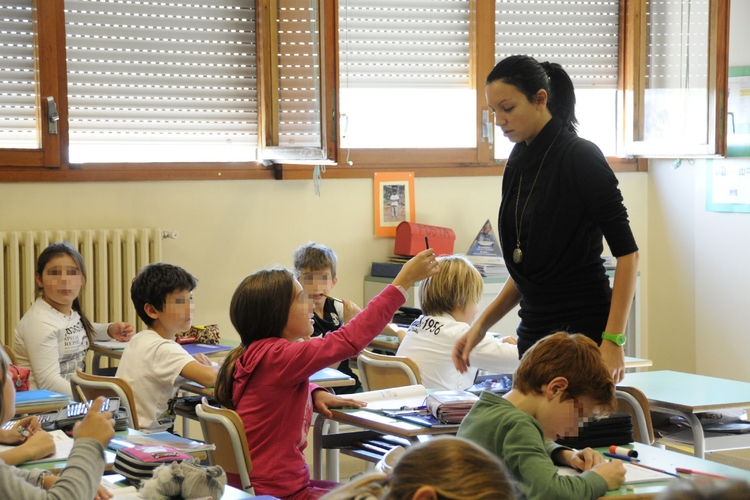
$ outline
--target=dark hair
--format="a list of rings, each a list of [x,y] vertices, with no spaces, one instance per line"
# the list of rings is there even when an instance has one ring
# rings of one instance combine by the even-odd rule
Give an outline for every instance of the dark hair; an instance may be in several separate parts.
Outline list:
[[[569,131],[575,132],[578,121],[575,115],[575,109],[576,99],[574,86],[568,74],[559,64],[547,62],[541,63],[529,56],[523,55],[513,55],[500,61],[489,74],[486,80],[486,85],[498,80],[502,81],[519,89],[527,98],[529,102],[535,103],[538,91],[544,89],[548,95],[548,101],[547,106],[553,116],[559,118]]]
[[[158,310],[162,312],[168,295],[177,291],[191,291],[198,285],[198,280],[184,269],[178,266],[166,263],[152,263],[142,268],[139,274],[133,279],[131,287],[131,298],[139,317],[150,327],[154,321],[145,311],[145,305],[150,304]]]
[[[293,257],[294,261],[294,269],[295,277],[299,277],[303,269],[314,271],[319,271],[329,267],[331,271],[332,278],[336,278],[337,257],[333,250],[326,246],[311,242],[295,250]]]
[[[564,399],[583,397],[590,397],[594,404],[600,406],[600,414],[605,414],[616,408],[615,388],[612,376],[603,360],[599,348],[595,342],[582,334],[569,334],[565,332],[558,332],[542,339],[525,352],[513,377],[513,388],[525,394],[542,394],[542,387],[557,377],[567,378],[568,386],[565,390]]]
[[[236,361],[250,343],[267,338],[280,337],[286,325],[293,300],[295,280],[291,272],[283,268],[273,268],[258,271],[244,278],[233,294],[230,305],[230,320],[240,336],[242,345],[234,349],[227,357],[220,368],[215,386],[214,396],[219,403],[228,408],[233,408],[232,395],[233,374]]]
[[[36,273],[40,280],[47,264],[54,258],[65,254],[74,260],[82,275],[83,279],[81,291],[87,282],[87,275],[84,261],[77,249],[67,242],[57,242],[49,245],[41,252],[37,259]],[[81,305],[80,294],[74,299],[71,307],[79,315],[90,344],[93,343],[94,332],[92,324],[83,312]],[[43,289],[37,284],[37,293],[43,294]]]

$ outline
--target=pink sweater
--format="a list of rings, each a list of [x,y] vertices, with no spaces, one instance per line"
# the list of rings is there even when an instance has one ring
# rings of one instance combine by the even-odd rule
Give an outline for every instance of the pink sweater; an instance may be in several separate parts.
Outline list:
[[[382,331],[405,300],[404,294],[397,288],[389,285],[346,325],[322,338],[314,338],[308,341],[294,342],[275,337],[253,342],[237,361],[234,372],[233,403],[244,424],[253,468],[250,478],[256,493],[286,498],[308,487],[310,477],[304,454],[313,410],[311,392],[319,387],[309,383],[308,378],[321,369],[358,354]]]

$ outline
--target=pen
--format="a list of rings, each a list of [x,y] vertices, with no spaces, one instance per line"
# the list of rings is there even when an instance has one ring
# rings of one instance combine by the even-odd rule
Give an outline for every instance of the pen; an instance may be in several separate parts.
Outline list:
[[[337,302],[343,303],[343,300],[338,298],[333,297],[326,294],[323,294],[324,297],[328,298]]]
[[[666,474],[677,478],[682,477],[677,474],[673,473],[654,467],[648,466],[640,463],[634,462],[630,462],[635,466],[640,467],[665,474]]]
[[[425,236],[425,241],[426,249],[430,249],[428,236]]]
[[[726,479],[727,477],[723,475],[705,472],[695,470],[686,468],[681,468],[677,467],[676,470],[679,473],[708,476],[716,478]]]
[[[632,462],[639,462],[638,458],[618,454],[606,452],[603,452],[603,455],[611,458],[615,458],[623,461]]]

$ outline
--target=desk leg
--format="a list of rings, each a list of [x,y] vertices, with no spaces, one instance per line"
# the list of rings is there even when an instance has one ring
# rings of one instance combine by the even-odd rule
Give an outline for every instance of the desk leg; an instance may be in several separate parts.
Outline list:
[[[684,417],[688,422],[693,433],[694,456],[704,460],[705,454],[705,438],[703,429],[699,419],[695,414],[667,408],[652,406],[653,409],[667,413]]]
[[[337,449],[331,448],[326,450],[326,480],[335,482],[339,482],[339,450]],[[336,434],[339,430],[339,425],[337,421],[331,420],[330,419],[327,434]]]

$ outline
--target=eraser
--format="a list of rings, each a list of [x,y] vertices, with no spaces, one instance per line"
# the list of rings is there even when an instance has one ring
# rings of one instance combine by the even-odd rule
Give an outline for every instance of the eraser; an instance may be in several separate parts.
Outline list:
[[[633,458],[637,458],[639,453],[635,450],[623,447],[615,446],[617,445],[613,445],[609,447],[609,452],[615,454],[626,456]]]
[[[633,491],[635,489],[634,485],[630,484],[626,485],[626,490],[631,491]]]

